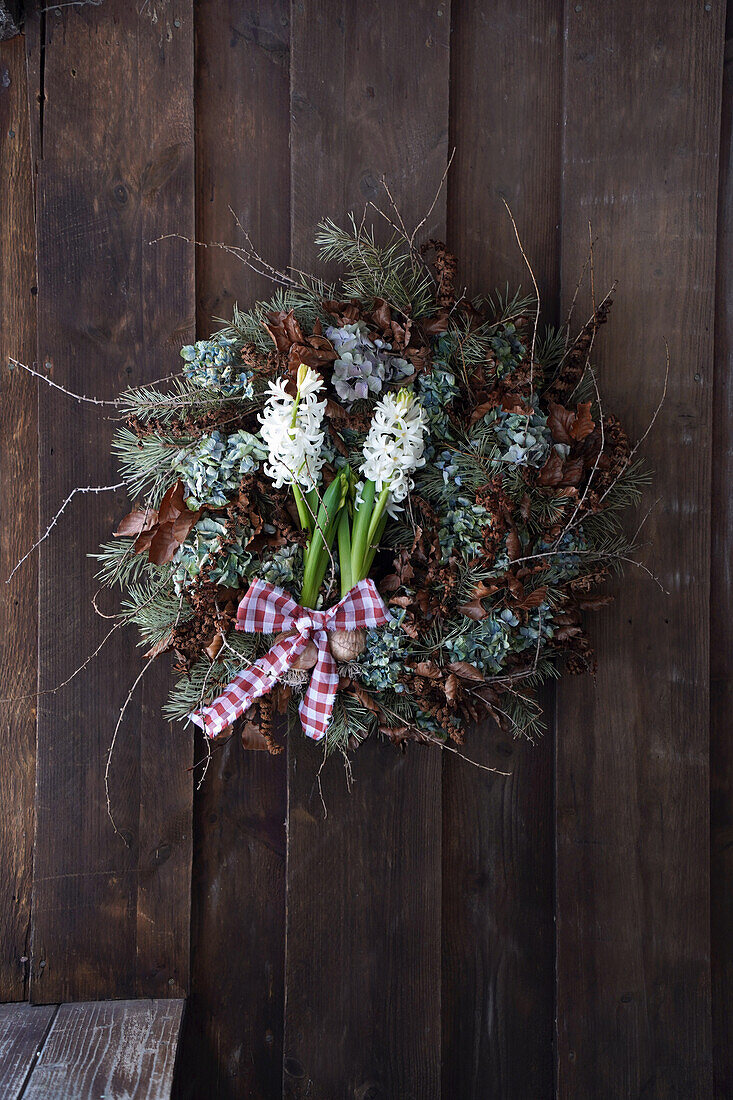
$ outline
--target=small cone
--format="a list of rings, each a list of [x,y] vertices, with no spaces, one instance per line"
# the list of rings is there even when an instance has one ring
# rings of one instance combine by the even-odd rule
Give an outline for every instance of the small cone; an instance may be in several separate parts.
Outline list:
[[[354,660],[364,651],[366,644],[366,632],[363,628],[355,630],[334,630],[329,633],[329,644],[332,655],[339,663],[347,663]]]
[[[314,641],[309,641],[304,651],[301,653],[292,667],[296,669],[305,670],[313,668],[317,660],[317,649]],[[275,644],[291,636],[296,631],[290,631],[278,634],[275,640]]]

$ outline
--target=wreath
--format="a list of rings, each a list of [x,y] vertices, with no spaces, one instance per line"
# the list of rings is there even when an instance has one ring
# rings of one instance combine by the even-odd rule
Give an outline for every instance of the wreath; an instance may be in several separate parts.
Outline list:
[[[193,719],[211,738],[226,735],[239,716],[245,745],[280,752],[272,714],[286,713],[328,751],[351,749],[377,731],[394,742],[461,743],[470,726],[488,713],[506,730],[533,739],[543,727],[536,687],[564,667],[575,674],[596,665],[582,615],[609,602],[600,585],[633,556],[619,516],[639,499],[646,477],[617,418],[603,413],[591,357],[594,341],[612,303],[608,294],[573,337],[568,325],[540,329],[538,298],[506,293],[470,299],[456,291],[457,260],[440,241],[429,240],[419,251],[405,234],[381,246],[372,231],[352,220],[346,230],[324,221],[316,237],[322,259],[342,271],[337,283],[269,270],[279,287],[271,300],[240,311],[214,335],[182,349],[183,371],[166,381],[125,391],[119,402],[125,420],[113,444],[133,507],[98,554],[102,582],[123,587],[122,618],[138,625],[148,660],[172,650],[177,678],[164,709],[167,719]]]

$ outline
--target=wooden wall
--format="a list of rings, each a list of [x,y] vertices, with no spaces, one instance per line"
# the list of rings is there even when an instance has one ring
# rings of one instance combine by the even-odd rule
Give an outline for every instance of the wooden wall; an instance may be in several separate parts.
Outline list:
[[[40,552],[1,589],[3,690],[0,708],[0,999],[33,1001],[189,994],[180,1097],[399,1098],[700,1097],[733,1096],[733,1029],[728,1008],[733,969],[733,750],[731,743],[730,508],[733,189],[730,80],[724,3],[408,0],[110,0],[30,10],[24,36],[0,45],[0,356],[31,362],[56,383],[100,399],[174,369],[180,345],[268,287],[221,251],[153,239],[172,232],[210,242],[236,239],[230,205],[273,264],[315,265],[314,224],[378,199],[385,174],[408,221],[426,213],[452,147],[457,149],[448,182],[424,229],[460,253],[462,280],[472,292],[529,281],[501,200],[509,201],[539,281],[545,320],[565,317],[593,230],[596,286],[620,280],[615,307],[595,357],[606,403],[638,437],[663,392],[666,339],[671,363],[666,403],[643,449],[655,473],[645,557],[666,592],[637,570],[592,625],[600,662],[598,677],[564,681],[547,699],[549,733],[537,747],[514,742],[489,725],[472,737],[470,755],[513,772],[506,780],[423,748],[401,755],[377,741],[358,751],[351,792],[337,760],[323,770],[324,819],[316,778],[322,755],[302,739],[281,759],[245,753],[235,740],[215,755],[201,791],[186,770],[202,747],[158,717],[167,675],[161,666],[140,683],[122,727],[110,780],[121,839],[109,825],[103,782],[106,752],[120,705],[139,668],[134,638],[117,631],[81,675],[56,691],[111,627],[94,612],[91,553],[125,508],[113,493],[77,496]],[[109,407],[75,402],[20,372],[2,370],[0,416],[3,577],[74,486],[114,484]]]

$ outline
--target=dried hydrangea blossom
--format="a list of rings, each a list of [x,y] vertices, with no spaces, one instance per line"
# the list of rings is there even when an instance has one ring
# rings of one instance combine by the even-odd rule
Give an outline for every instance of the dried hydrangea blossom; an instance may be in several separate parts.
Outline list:
[[[405,359],[393,352],[391,344],[377,337],[369,336],[367,326],[361,321],[341,327],[332,326],[326,329],[325,334],[331,342],[339,356],[333,365],[332,382],[340,400],[348,409],[357,400],[375,398],[379,396],[387,384],[409,377],[413,372],[412,365]]]

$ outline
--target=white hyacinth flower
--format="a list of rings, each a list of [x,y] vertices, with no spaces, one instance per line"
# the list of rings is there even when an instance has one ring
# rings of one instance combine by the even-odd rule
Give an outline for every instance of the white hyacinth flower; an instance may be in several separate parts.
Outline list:
[[[412,472],[425,464],[424,451],[424,437],[428,425],[425,413],[418,399],[405,388],[395,393],[388,393],[377,403],[363,452],[365,458],[360,469],[365,478],[374,482],[377,495],[388,487],[391,505],[398,504],[405,499],[414,486]]]
[[[319,373],[301,363],[297,377],[297,392],[295,398],[286,392],[285,381],[270,381],[269,387],[270,392],[263,411],[259,416],[261,437],[267,448],[268,458],[264,465],[265,474],[272,479],[275,488],[296,484],[307,493],[316,486],[324,458],[321,454],[324,439],[323,420],[327,403],[325,398],[319,401],[318,395],[324,387],[324,382]]]

